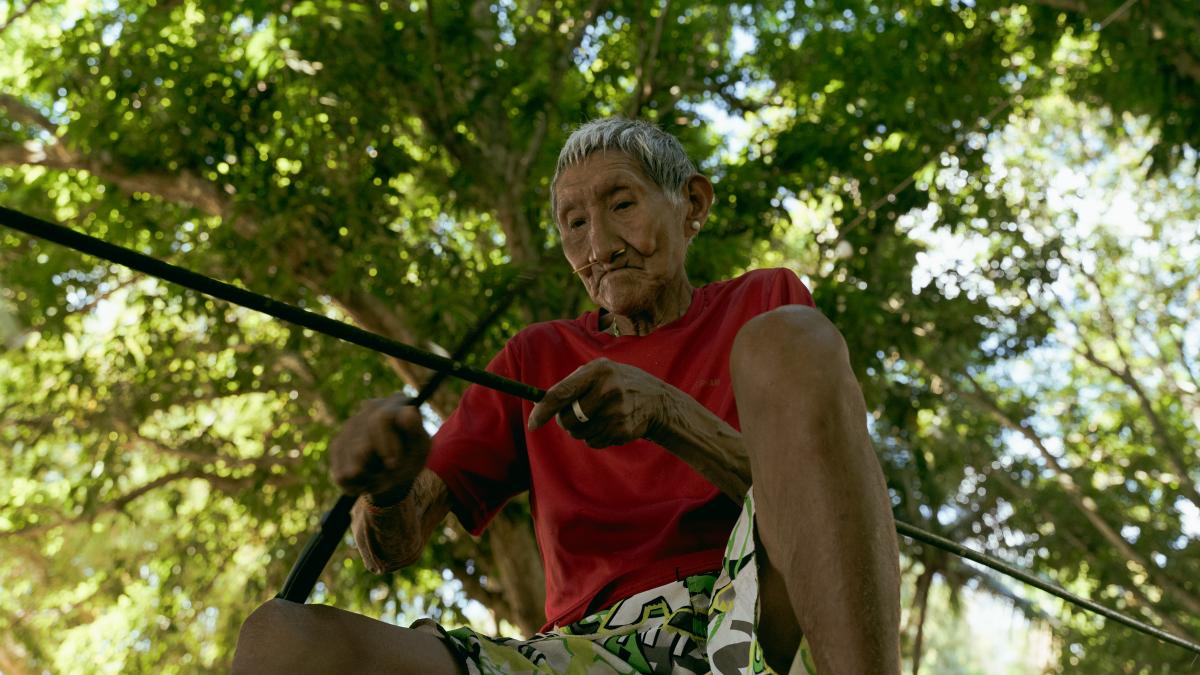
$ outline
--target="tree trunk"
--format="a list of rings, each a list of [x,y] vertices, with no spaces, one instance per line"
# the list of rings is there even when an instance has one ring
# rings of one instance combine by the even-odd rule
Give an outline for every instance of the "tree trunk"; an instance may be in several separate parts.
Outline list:
[[[16,652],[16,650],[11,649],[6,645],[0,643],[0,672],[13,675],[27,675],[33,671],[25,667]]]
[[[917,579],[914,602],[914,609],[917,613],[916,624],[916,633],[913,644],[912,659],[912,675],[918,675],[923,647],[924,627],[926,619],[928,599],[933,578],[933,570],[927,566]]]
[[[492,553],[493,568],[497,571],[505,598],[512,611],[512,615],[505,618],[521,628],[529,636],[540,630],[546,619],[544,610],[545,596],[544,570],[530,520],[511,505],[498,514],[489,527],[488,538]]]

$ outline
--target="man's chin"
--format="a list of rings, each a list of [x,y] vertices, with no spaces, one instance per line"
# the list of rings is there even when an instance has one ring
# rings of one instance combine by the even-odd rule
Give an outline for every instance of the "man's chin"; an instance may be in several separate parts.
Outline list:
[[[610,311],[623,315],[652,307],[656,299],[657,289],[650,287],[642,280],[635,280],[629,275],[622,274],[615,277],[607,277],[602,279],[597,293],[600,306],[607,307]]]
[[[641,314],[648,310],[649,304],[644,302],[632,302],[627,298],[620,299],[605,299],[596,303],[605,309],[610,313],[626,317],[629,317]]]

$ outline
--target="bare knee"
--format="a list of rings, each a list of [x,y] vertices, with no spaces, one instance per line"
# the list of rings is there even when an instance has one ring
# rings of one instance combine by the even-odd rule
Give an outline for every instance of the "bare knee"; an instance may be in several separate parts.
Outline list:
[[[244,620],[239,636],[256,636],[273,632],[279,625],[286,622],[286,617],[294,611],[291,605],[297,604],[277,598],[272,598],[257,608]]]
[[[742,380],[744,384],[764,384],[763,378],[774,379],[784,375],[794,382],[795,377],[829,379],[822,376],[834,371],[840,374],[849,368],[848,351],[843,337],[834,324],[816,309],[790,304],[761,314],[746,323],[737,334],[731,354],[731,370],[735,382]]]
[[[428,633],[397,627],[365,616],[323,605],[300,604],[274,598],[263,604],[246,619],[240,633],[233,666],[234,673],[328,673],[349,671],[431,675],[436,674],[458,674],[463,672],[456,658],[441,639]]]
[[[306,636],[304,614],[307,606],[276,598],[268,601],[259,607],[247,617],[240,630],[232,669],[233,673],[311,672],[305,665],[314,663],[306,648],[312,636]]]
[[[761,473],[768,462],[775,471],[780,454],[790,458],[841,457],[849,446],[870,448],[865,426],[866,411],[861,390],[851,367],[845,342],[837,328],[814,308],[787,306],[759,315],[745,324],[736,337],[730,364],[734,393],[742,430],[751,458],[752,471]],[[757,484],[763,477],[757,473],[753,479]]]

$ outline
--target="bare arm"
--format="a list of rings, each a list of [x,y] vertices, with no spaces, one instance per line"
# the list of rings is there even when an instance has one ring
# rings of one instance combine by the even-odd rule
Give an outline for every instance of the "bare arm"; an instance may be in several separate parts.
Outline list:
[[[727,423],[686,393],[664,382],[666,390],[663,396],[660,422],[648,429],[645,438],[660,445],[681,459],[720,489],[727,496],[740,503],[751,486],[750,462],[741,434]]]
[[[371,572],[382,573],[396,570],[416,562],[433,532],[450,510],[448,489],[440,477],[429,469],[422,469],[407,496],[401,501],[391,506],[377,507],[371,505],[369,496],[360,496],[352,510],[352,532],[365,565]]]

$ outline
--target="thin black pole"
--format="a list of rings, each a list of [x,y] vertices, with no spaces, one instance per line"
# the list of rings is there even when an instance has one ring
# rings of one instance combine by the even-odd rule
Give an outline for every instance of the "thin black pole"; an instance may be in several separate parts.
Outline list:
[[[191,271],[8,208],[0,207],[0,224],[177,284],[189,289],[261,312],[284,321],[483,386],[533,402],[540,401],[546,392],[538,388],[484,371],[468,367],[456,360],[439,356],[388,338],[210,278]],[[1200,654],[1200,644],[1171,634],[1075,595],[999,560],[898,520],[896,526],[899,533],[984,565],[1025,583],[1032,585],[1080,607],[1097,613],[1143,633]],[[345,506],[345,524],[340,526],[343,533],[349,522],[349,506]],[[341,525],[339,521],[330,523],[331,528]],[[323,520],[332,520],[333,511]]]
[[[26,233],[179,285],[189,289],[263,313],[278,319],[436,371],[531,401],[539,401],[545,393],[535,387],[482,370],[470,368],[457,361],[391,339],[386,337],[214,279],[152,257],[4,207],[0,207],[0,224]]]
[[[902,521],[896,520],[896,528],[899,533],[914,540],[930,545],[971,561],[983,565],[1055,596],[1077,606],[1161,640],[1200,654],[1200,644],[1188,640],[1120,613],[1086,598],[1081,597],[1025,571],[953,541],[921,529]]]
[[[275,597],[302,604],[307,601],[318,580],[351,523],[351,510],[358,497],[342,493],[335,503],[322,517],[317,531],[309,539],[297,560],[293,565],[280,591]]]

